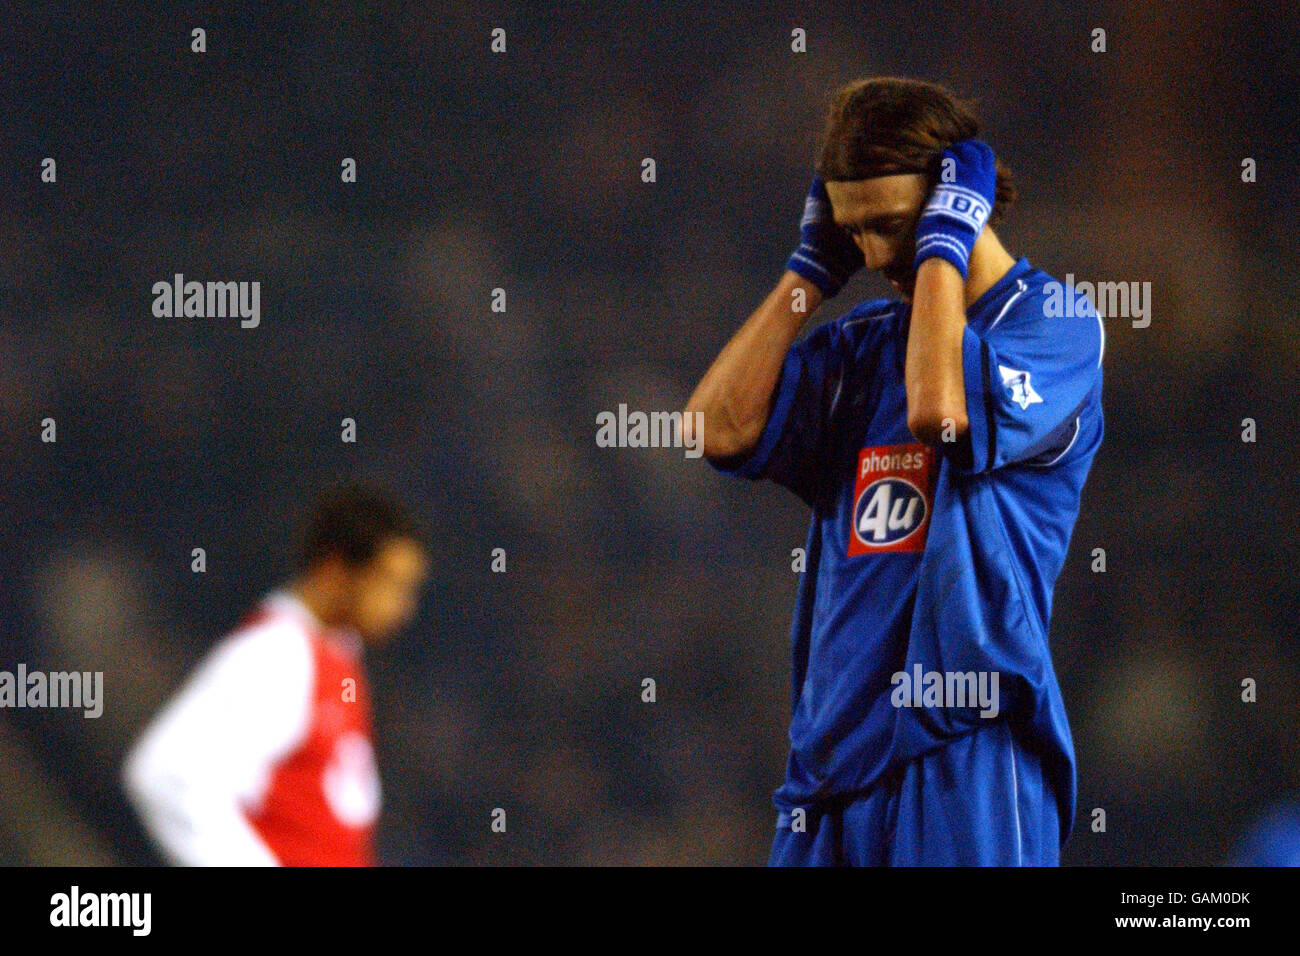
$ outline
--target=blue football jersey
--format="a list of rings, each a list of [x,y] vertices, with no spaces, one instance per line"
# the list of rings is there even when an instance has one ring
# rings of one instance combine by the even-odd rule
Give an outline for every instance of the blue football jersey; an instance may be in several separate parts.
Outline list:
[[[1291,794],[1285,799],[1275,804],[1251,824],[1244,834],[1239,838],[1232,854],[1230,865],[1243,866],[1300,866],[1300,797]]]
[[[786,780],[773,797],[779,810],[865,792],[892,769],[994,719],[1006,719],[1038,754],[1059,803],[1062,844],[1072,828],[1075,797],[1074,749],[1048,645],[1053,586],[1063,566],[1086,477],[1103,435],[1101,397],[1104,330],[1092,304],[1021,259],[968,309],[962,356],[970,438],[936,447],[919,444],[908,430],[904,370],[910,307],[897,300],[876,299],[816,328],[788,351],[768,423],[754,451],[742,462],[715,466],[727,473],[781,483],[810,505],[812,517],[793,624],[792,713]],[[928,674],[978,676],[996,689],[996,709],[967,697],[964,706],[920,693]],[[905,674],[915,696],[898,695],[904,681]]]

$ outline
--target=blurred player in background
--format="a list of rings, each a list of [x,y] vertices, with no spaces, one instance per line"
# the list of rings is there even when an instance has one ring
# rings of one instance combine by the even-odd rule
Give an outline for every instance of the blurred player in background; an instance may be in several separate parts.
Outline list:
[[[362,644],[379,645],[414,616],[429,562],[425,535],[408,510],[380,491],[353,484],[318,499],[303,536],[297,577],[268,594],[239,628],[219,642],[147,728],[124,764],[124,787],[165,858],[179,865],[373,865],[372,831],[380,805],[380,785],[373,757],[369,698],[361,660]]]
[[[786,779],[774,796],[779,818],[769,862],[778,865],[1054,865],[1072,827],[1076,793],[1073,746],[1047,642],[1054,583],[1062,570],[1084,483],[1103,434],[1101,396],[1104,331],[1091,303],[1005,250],[992,228],[1016,197],[1009,172],[976,137],[978,125],[970,109],[937,84],[875,77],[848,84],[835,95],[801,223],[801,241],[776,288],[727,344],[694,392],[686,410],[703,412],[704,454],[723,472],[785,484],[813,510],[793,629],[793,708]],[[812,312],[864,265],[887,278],[900,298],[868,301],[793,344]]]

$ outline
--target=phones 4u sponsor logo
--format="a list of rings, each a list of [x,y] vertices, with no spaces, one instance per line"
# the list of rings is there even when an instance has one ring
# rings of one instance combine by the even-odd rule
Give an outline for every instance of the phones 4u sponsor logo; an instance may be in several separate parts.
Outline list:
[[[856,475],[851,533],[849,537],[848,556],[854,556],[886,552],[923,552],[932,510],[935,470],[933,448],[916,443],[865,448],[860,451]]]

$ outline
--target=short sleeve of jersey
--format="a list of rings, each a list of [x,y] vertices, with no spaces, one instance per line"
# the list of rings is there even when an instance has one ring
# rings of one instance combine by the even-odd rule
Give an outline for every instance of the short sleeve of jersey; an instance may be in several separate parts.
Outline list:
[[[878,344],[884,299],[861,306],[839,319],[818,326],[806,338],[792,345],[785,359],[769,419],[754,451],[744,461],[714,462],[714,467],[723,473],[751,479],[770,479],[786,487],[812,506],[826,477],[833,442],[834,414],[838,400],[859,386],[860,368],[869,367],[869,354]]]
[[[984,472],[1018,462],[1051,463],[1070,447],[1095,386],[1100,382],[1105,333],[1098,315],[1085,296],[1077,295],[1072,316],[1048,315],[1045,296],[1040,291],[1025,296],[979,334],[968,325],[963,334],[963,368],[969,426],[970,456],[953,457],[952,465],[960,471],[972,473]]]

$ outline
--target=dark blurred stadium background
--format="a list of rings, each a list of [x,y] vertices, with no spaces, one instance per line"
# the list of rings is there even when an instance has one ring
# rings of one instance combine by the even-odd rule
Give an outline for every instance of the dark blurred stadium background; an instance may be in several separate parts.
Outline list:
[[[1057,595],[1052,640],[1080,760],[1079,818],[1065,863],[1221,863],[1250,819],[1300,787],[1295,551],[1296,241],[1300,83],[1293,5],[981,4],[622,4],[596,5],[315,3],[253,13],[188,3],[152,20],[65,3],[4,12],[0,222],[0,497],[0,668],[104,670],[107,702],[99,721],[62,711],[0,711],[0,863],[146,863],[156,859],[119,791],[117,766],[132,736],[204,650],[286,572],[293,523],[317,486],[350,474],[378,477],[409,498],[437,529],[436,577],[415,627],[371,662],[386,798],[381,854],[388,863],[758,863],[767,859],[788,714],[788,632],[807,511],[783,489],[734,483],[677,450],[597,449],[597,411],[679,408],[718,347],[769,290],[794,242],[826,93],[857,75],[925,76],[978,99],[986,137],[1017,174],[1022,198],[1001,233],[1010,249],[1060,277],[1153,283],[1151,327],[1107,321],[1106,433]],[[263,320],[253,331],[229,319],[154,319],[150,286],[179,272],[196,279],[261,281]],[[860,277],[825,311],[828,318],[883,289]],[[43,157],[57,158],[58,185],[38,182]],[[508,809],[508,834],[489,832],[491,808]],[[193,26],[207,29],[209,53],[188,52]],[[657,679],[659,703],[639,702],[642,677]],[[208,572],[190,573],[190,548],[207,548]],[[493,547],[508,550],[508,574],[489,573]],[[339,421],[355,416],[359,442],[339,442]],[[489,31],[506,28],[508,53],[489,53]],[[1239,702],[1242,678],[1258,680],[1259,703]],[[809,53],[790,53],[792,28],[808,30]],[[58,420],[58,444],[38,440],[43,417]],[[345,156],[358,159],[358,183],[338,181]],[[658,160],[658,183],[639,181],[644,156]],[[489,311],[491,288],[508,291],[506,314]],[[1106,28],[1108,53],[1090,52],[1092,28]],[[1258,161],[1258,183],[1240,181],[1242,158]],[[1088,570],[1094,547],[1107,550],[1107,573]],[[1258,421],[1258,443],[1240,441],[1244,417]],[[1094,806],[1107,810],[1106,833],[1088,829]]]

